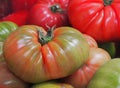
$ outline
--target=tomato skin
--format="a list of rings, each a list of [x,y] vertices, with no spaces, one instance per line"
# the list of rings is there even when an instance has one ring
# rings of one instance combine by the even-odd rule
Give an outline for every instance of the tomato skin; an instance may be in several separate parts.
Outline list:
[[[76,88],[87,88],[88,83],[90,82],[92,78],[95,73],[100,67],[101,66],[105,63],[109,61],[110,59],[111,61],[111,58],[109,54],[104,49],[100,48],[94,48],[96,47],[90,49],[90,53],[88,59],[85,64],[81,66],[78,70],[71,75],[67,77],[62,79],[63,82],[68,83],[72,85]],[[96,88],[98,87],[93,87]]]
[[[18,26],[25,25],[27,20],[28,15],[28,11],[27,10],[23,10],[21,11],[14,12],[10,14],[9,14],[1,19],[1,23],[3,21],[11,21],[17,24]]]
[[[37,84],[32,86],[31,88],[73,88],[73,86],[69,84],[56,82],[51,81],[49,82],[45,82]]]
[[[38,35],[38,30],[42,30],[46,35],[46,31],[42,28],[38,26],[32,25],[25,25],[20,27],[19,26],[18,30],[14,31],[5,41],[3,50],[5,59],[8,64],[9,67],[13,73],[14,73],[22,79],[28,82],[35,83],[42,82],[48,80],[55,79],[67,76],[71,74],[81,66],[87,59],[89,52],[89,46],[87,42],[81,33],[75,29],[71,27],[60,27],[55,29],[53,33],[53,39],[49,42],[43,45],[37,40],[39,40]],[[11,52],[8,51],[11,50]],[[13,38],[14,36],[14,40]],[[17,68],[16,66],[17,64]]]
[[[111,60],[106,63],[102,66],[101,66],[99,70],[98,68],[98,70],[93,77],[89,84],[87,88],[118,88],[120,86],[119,82],[120,74],[120,58],[115,58]]]
[[[111,5],[110,5],[105,6],[103,2],[107,0],[94,0],[96,1],[90,0],[71,0],[70,4],[69,5],[68,10],[69,18],[71,25],[83,33],[90,35],[96,40],[99,42],[106,42],[119,41],[120,39],[120,14],[119,16],[120,12],[119,10],[120,8],[120,1],[118,0],[112,0],[112,1]]]
[[[0,22],[0,42],[4,42],[4,41],[12,31],[16,30],[18,26],[16,23],[9,21],[4,21]]]
[[[28,24],[33,24],[41,26],[45,29],[48,30],[48,27],[50,27],[57,26],[55,27],[65,26],[67,25],[68,27],[69,23],[67,13],[67,9],[69,1],[70,0],[38,0],[38,3],[37,3],[32,7],[28,16]],[[57,4],[57,8],[58,7],[64,11],[57,11],[53,10],[55,11],[54,13],[52,9],[51,11],[51,7],[56,6]]]
[[[85,34],[83,34],[88,43],[90,48],[96,47],[97,49],[98,47],[98,45],[95,39],[89,35]]]
[[[10,71],[9,70],[7,66],[6,62],[2,61],[2,63],[0,60],[0,88],[28,88],[28,84],[21,80],[17,77]]]

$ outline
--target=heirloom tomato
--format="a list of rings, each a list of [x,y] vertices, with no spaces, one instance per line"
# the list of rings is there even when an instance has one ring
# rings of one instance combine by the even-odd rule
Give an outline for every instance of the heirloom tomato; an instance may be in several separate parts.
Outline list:
[[[62,79],[62,81],[65,81],[63,82],[68,83],[72,85],[73,87],[78,88],[87,88],[88,83],[90,82],[92,78],[95,73],[100,67],[101,66],[107,62],[107,61],[111,60],[111,58],[108,52],[101,48],[90,48],[90,53],[88,59],[85,64],[84,64],[76,71],[71,75]],[[95,87],[93,88],[97,88],[99,87]],[[103,88],[102,86],[101,88]],[[107,86],[106,88],[108,88]]]
[[[75,88],[73,86],[69,84],[64,83],[52,82],[54,81],[50,82],[45,82],[33,85],[31,88]]]
[[[11,33],[4,43],[4,47],[3,50],[5,59],[8,64],[8,66],[12,72],[18,76],[25,81],[32,83],[36,83],[54,79],[59,79],[57,78],[65,77],[71,74],[75,71],[82,65],[84,64],[88,57],[89,53],[89,46],[87,42],[82,33],[75,29],[71,27],[61,27],[49,29],[49,30],[46,34],[46,31],[41,27],[34,25],[22,25],[24,26],[20,26],[18,29]]]
[[[120,31],[119,33],[120,29],[120,0],[71,0],[68,7],[68,14],[70,22],[73,27],[77,29],[83,33],[90,35],[96,40],[99,42],[105,42],[116,41],[120,41]]]
[[[25,82],[21,80],[17,77],[10,71],[9,70],[5,61],[0,61],[0,88],[28,88],[28,84]]]
[[[94,75],[92,79],[88,85],[88,87],[86,88],[119,88],[120,86],[120,58],[115,58],[111,60],[106,63],[100,67]]]
[[[65,26],[63,25],[68,25],[69,23],[67,13],[67,9],[69,2],[69,0],[38,0],[38,3],[33,6],[30,11],[28,17],[28,24],[33,24],[41,26],[47,30],[49,26],[50,27],[51,27],[55,25],[56,27]]]
[[[4,21],[0,22],[0,42],[4,42],[6,38],[7,38],[10,33],[17,29],[17,27],[18,27],[16,23],[9,21]]]

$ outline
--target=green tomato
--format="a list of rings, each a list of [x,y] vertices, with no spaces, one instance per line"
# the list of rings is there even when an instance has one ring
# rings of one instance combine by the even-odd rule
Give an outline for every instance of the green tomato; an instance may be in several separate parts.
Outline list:
[[[110,55],[113,59],[114,58],[116,54],[116,50],[115,43],[111,42],[107,42],[109,43],[98,43],[98,47],[105,49]]]
[[[9,21],[4,21],[0,22],[0,41],[3,42],[4,42],[4,41],[12,31],[16,30],[18,26],[17,25],[16,23]]]
[[[69,84],[62,83],[52,82],[45,82],[43,83],[37,84],[32,86],[31,88],[72,88],[74,87]]]
[[[101,66],[100,69],[97,70],[97,71],[90,82],[87,88],[120,88],[120,58],[116,58],[112,59],[104,64],[104,65]]]

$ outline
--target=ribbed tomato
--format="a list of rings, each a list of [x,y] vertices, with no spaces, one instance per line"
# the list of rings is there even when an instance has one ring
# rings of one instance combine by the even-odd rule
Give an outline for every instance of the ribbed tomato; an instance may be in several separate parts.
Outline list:
[[[82,65],[84,64],[88,57],[89,53],[89,46],[86,40],[82,34],[82,33],[71,27],[63,27],[55,28],[53,31],[53,28],[47,32],[47,35],[45,30],[38,26],[32,25],[25,25],[18,28],[18,29],[11,33],[9,37],[6,40],[4,44],[4,56],[7,63],[11,71],[25,81],[33,83],[36,83],[58,78],[65,77],[71,74],[75,71]]]
[[[71,0],[68,8],[68,14],[71,25],[83,33],[90,35],[94,38],[99,42],[105,42],[120,41],[120,31],[119,33],[120,29],[120,0]]]

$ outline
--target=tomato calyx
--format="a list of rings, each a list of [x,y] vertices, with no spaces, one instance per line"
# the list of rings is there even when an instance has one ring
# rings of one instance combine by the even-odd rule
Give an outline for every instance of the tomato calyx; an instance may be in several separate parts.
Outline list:
[[[106,6],[111,5],[111,2],[112,4],[113,0],[103,0],[104,2],[105,7]]]
[[[45,36],[44,33],[40,30],[38,30],[39,39],[38,40],[41,44],[42,45],[46,44],[47,43],[52,40],[53,36],[53,30],[55,29],[54,25],[53,27],[48,29],[47,34]]]
[[[50,10],[54,13],[58,12],[63,13],[65,11],[59,6],[61,5],[56,4],[52,6],[51,5]]]

